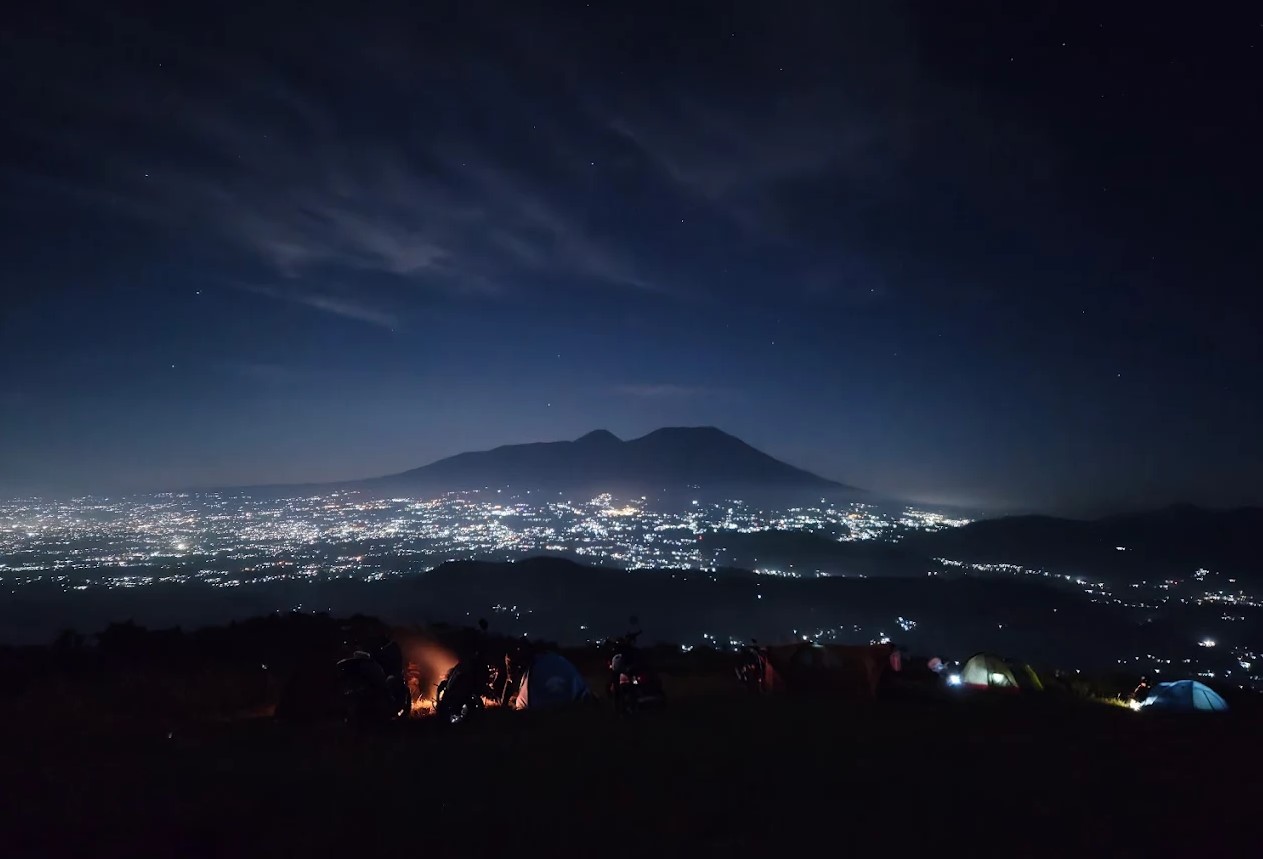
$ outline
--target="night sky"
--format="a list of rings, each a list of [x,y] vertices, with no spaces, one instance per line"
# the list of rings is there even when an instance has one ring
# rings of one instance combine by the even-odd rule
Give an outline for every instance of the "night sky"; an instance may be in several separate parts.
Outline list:
[[[402,4],[171,4],[159,15],[115,4],[30,4],[6,12],[0,54],[5,119],[0,176],[0,493],[114,491],[350,478],[394,472],[470,448],[575,437],[600,426],[629,438],[663,425],[716,425],[779,457],[837,480],[924,501],[1086,513],[1183,501],[1225,505],[1263,501],[1263,308],[1260,247],[1263,15],[1216,5],[1111,4],[951,3],[474,2]]]

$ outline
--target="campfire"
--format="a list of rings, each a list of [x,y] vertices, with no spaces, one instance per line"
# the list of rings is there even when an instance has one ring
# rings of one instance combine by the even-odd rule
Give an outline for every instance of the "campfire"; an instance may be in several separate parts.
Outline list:
[[[438,684],[457,662],[457,657],[448,649],[431,641],[418,639],[404,644],[404,650],[407,661],[405,675],[412,699],[411,716],[417,717],[431,714],[436,706],[435,693]]]
[[[446,648],[432,641],[418,639],[402,645],[407,659],[405,673],[412,700],[410,716],[416,718],[430,716],[435,710],[437,685],[458,662],[456,655]],[[484,707],[500,707],[501,701],[483,696]]]

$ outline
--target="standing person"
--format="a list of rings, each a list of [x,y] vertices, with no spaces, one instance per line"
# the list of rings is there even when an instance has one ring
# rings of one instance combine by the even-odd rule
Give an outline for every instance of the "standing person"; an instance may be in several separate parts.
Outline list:
[[[1138,702],[1144,701],[1150,692],[1151,686],[1147,675],[1143,675],[1140,679],[1138,684],[1131,694],[1131,700]]]
[[[500,693],[500,700],[501,706],[508,706],[511,693],[516,685],[515,681],[520,682],[518,678],[519,664],[512,651],[506,649],[503,660],[503,681]]]
[[[523,683],[527,681],[527,676],[533,661],[534,652],[530,642],[524,634],[513,650],[506,654],[506,664],[508,675],[504,696],[507,701],[519,694]]]

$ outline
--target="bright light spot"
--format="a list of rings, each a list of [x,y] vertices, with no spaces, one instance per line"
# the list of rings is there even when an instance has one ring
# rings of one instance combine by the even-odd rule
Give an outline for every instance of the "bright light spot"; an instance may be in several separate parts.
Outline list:
[[[1216,646],[1216,642],[1210,638],[1204,638],[1199,643],[1200,646],[1209,648]]]
[[[1005,683],[1007,679],[1005,675],[994,671],[990,676],[991,683],[996,684],[1001,684]]]
[[[953,673],[948,676],[947,681],[948,686],[960,686],[962,682],[962,677],[958,674]]]

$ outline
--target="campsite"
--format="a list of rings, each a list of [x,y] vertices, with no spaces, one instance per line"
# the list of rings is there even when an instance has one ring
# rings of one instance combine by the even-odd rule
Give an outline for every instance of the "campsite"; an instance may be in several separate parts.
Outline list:
[[[751,694],[734,677],[736,654],[647,647],[662,673],[668,706],[619,717],[600,700],[557,707],[494,706],[465,723],[451,726],[425,712],[360,731],[318,708],[317,676],[337,658],[327,633],[344,627],[311,615],[266,619],[192,634],[117,630],[101,645],[5,651],[0,666],[18,701],[4,712],[12,745],[1,764],[8,795],[0,828],[7,855],[180,856],[346,855],[406,851],[419,856],[498,856],[525,849],[537,855],[819,855],[862,850],[897,855],[952,849],[1014,854],[1243,855],[1251,842],[1254,795],[1247,787],[1263,758],[1254,698],[1233,697],[1231,710],[1212,714],[1140,713],[1065,689],[1051,676],[1038,692],[1023,686],[1011,663],[992,656],[978,661],[994,688],[933,682],[905,659],[901,670],[846,688],[829,688],[826,678],[846,657],[811,644],[784,645],[777,669],[781,693]],[[596,650],[555,652],[543,645],[531,671],[563,681],[529,687],[575,699],[586,685],[601,699],[601,654]],[[311,718],[281,718],[275,706],[287,687],[279,675],[302,679],[308,698],[288,700]],[[453,651],[469,630],[445,630]]]

